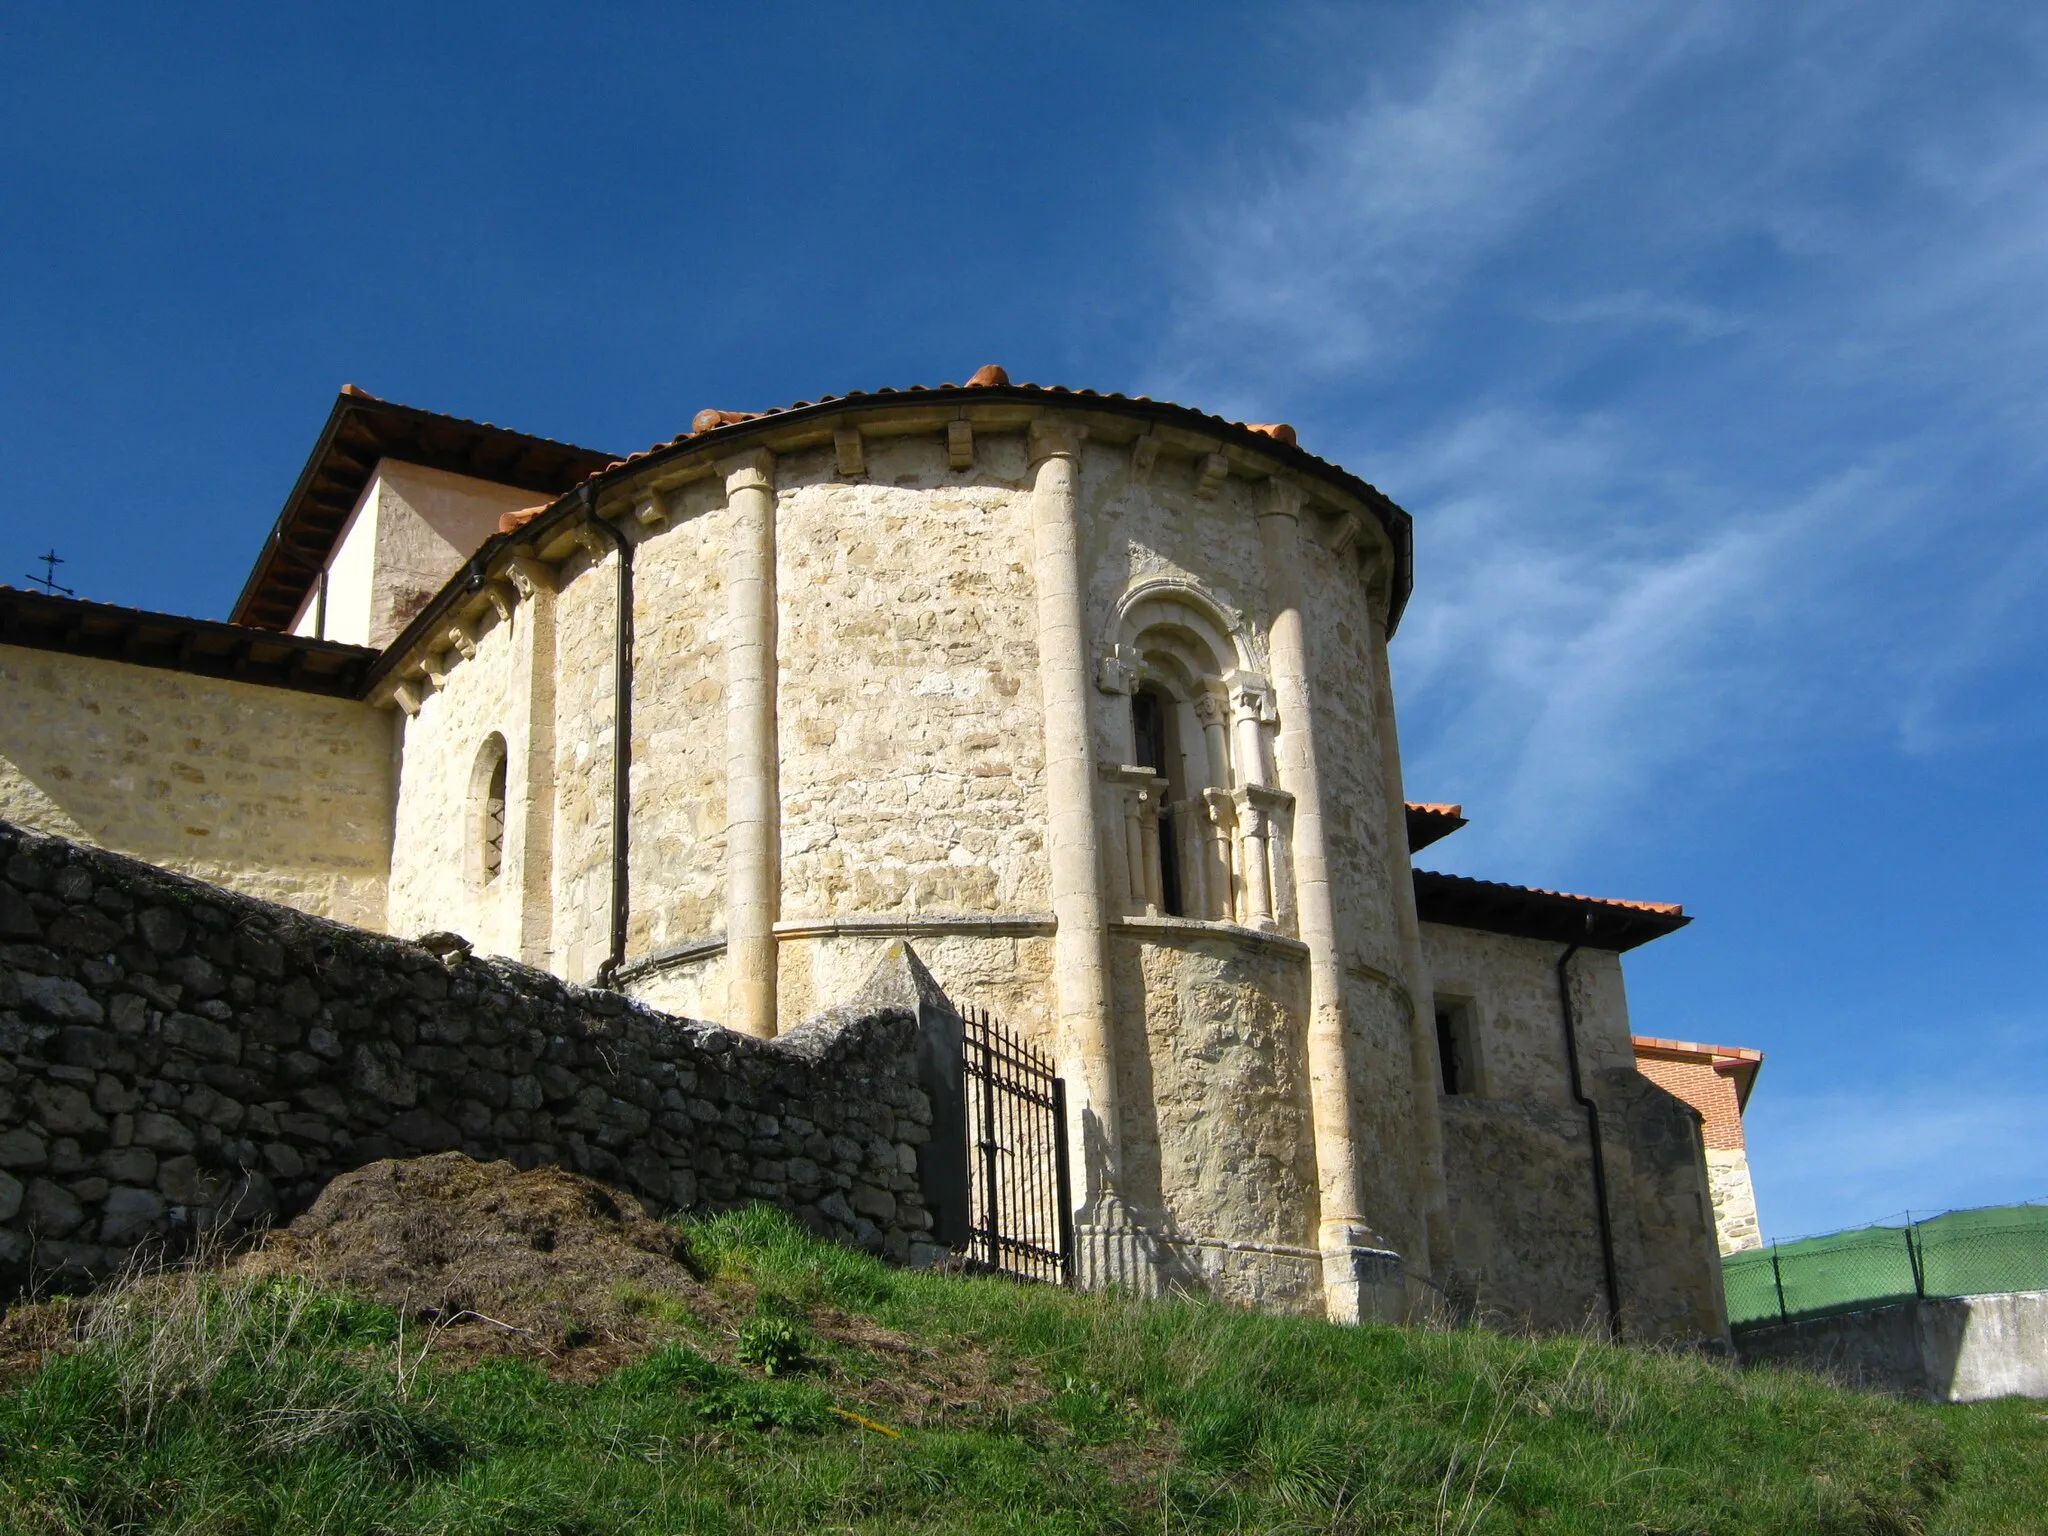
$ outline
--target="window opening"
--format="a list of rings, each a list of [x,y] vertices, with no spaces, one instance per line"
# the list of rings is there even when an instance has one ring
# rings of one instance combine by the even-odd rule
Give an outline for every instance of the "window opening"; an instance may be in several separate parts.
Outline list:
[[[495,881],[501,872],[503,853],[507,789],[507,759],[501,749],[493,764],[482,804],[482,878],[485,885]]]
[[[1444,1094],[1454,1096],[1471,1093],[1474,1089],[1474,1076],[1469,1027],[1469,1012],[1464,1006],[1454,1005],[1438,1005],[1434,1014]]]
[[[1168,765],[1174,758],[1172,735],[1173,703],[1159,688],[1147,685],[1132,694],[1133,723],[1138,765],[1151,769],[1158,778],[1172,780]],[[1160,872],[1160,905],[1165,915],[1185,916],[1180,867],[1180,852],[1169,788],[1163,795],[1157,811]]]

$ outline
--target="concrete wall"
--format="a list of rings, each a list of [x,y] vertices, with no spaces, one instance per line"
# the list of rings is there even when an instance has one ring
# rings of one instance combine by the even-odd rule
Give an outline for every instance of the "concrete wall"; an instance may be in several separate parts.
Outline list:
[[[956,1192],[965,1145],[933,1145],[925,1034],[948,1031],[957,1061],[958,1018],[924,1006],[930,995],[901,951],[861,1005],[764,1042],[654,1012],[508,961],[441,960],[416,946],[288,911],[114,855],[0,823],[0,1279],[17,1284],[37,1273],[104,1275],[148,1239],[180,1245],[208,1227],[236,1231],[304,1209],[333,1175],[381,1157],[443,1151],[569,1167],[636,1191],[652,1209],[716,1210],[761,1200],[790,1209],[816,1229],[900,1259],[931,1258],[927,1180],[949,1167]]]
[[[2031,1291],[1959,1297],[1918,1299],[1822,1318],[1741,1329],[1734,1338],[1743,1365],[1789,1365],[1818,1370],[1849,1386],[1935,1401],[1974,1402],[2009,1396],[2048,1398],[2048,1292]]]
[[[496,531],[500,515],[534,505],[534,492],[385,458],[379,462],[328,559],[323,639],[382,648],[395,638],[479,547]],[[290,629],[293,634],[316,635],[322,618],[317,583]]]
[[[393,716],[368,705],[293,691],[24,648],[0,646],[0,818],[103,846],[312,913],[375,928],[384,925],[393,805]]]

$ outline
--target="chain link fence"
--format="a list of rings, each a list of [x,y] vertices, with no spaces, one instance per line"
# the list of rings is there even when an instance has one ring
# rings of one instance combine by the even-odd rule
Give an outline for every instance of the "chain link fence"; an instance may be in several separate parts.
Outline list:
[[[1922,1296],[1944,1297],[2048,1288],[2048,1201],[2020,1205],[1950,1212],[1925,1220],[1875,1226],[1768,1246],[1723,1258],[1724,1282],[1731,1326],[1739,1327],[1820,1316]]]

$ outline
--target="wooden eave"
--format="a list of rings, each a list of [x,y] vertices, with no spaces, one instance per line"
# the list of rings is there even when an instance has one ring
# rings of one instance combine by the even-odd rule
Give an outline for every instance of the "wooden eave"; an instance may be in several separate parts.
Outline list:
[[[158,613],[0,586],[0,644],[36,649],[349,699],[360,698],[378,653],[370,649],[212,621]]]

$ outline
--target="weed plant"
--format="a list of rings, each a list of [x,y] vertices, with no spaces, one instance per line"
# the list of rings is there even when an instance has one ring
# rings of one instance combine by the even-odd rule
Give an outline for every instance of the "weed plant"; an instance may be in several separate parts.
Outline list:
[[[387,1309],[302,1282],[177,1272],[137,1280],[71,1309],[74,1342],[0,1399],[0,1529],[10,1532],[411,1533],[517,1536],[674,1532],[1432,1533],[2031,1533],[2048,1531],[2048,1411],[2029,1401],[1935,1409],[1840,1390],[1797,1372],[1743,1372],[1695,1355],[1626,1350],[1579,1338],[1524,1340],[1479,1330],[1345,1329],[1193,1302],[1152,1302],[901,1271],[808,1238],[784,1218],[756,1210],[691,1226],[691,1249],[717,1285],[754,1287],[754,1314],[719,1346],[699,1319],[643,1299],[674,1337],[589,1386],[554,1380],[530,1358],[444,1364],[425,1333]],[[983,1394],[905,1410],[903,1353],[857,1346],[806,1321],[828,1311],[871,1320],[943,1360],[973,1360]]]

